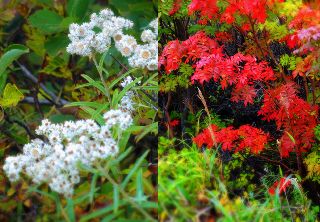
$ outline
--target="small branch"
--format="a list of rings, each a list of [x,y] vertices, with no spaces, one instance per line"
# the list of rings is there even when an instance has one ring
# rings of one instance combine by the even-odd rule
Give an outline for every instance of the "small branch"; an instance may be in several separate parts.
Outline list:
[[[293,170],[286,165],[279,161],[270,159],[261,155],[258,156],[258,157],[267,161],[268,162],[275,163],[282,166],[290,172],[293,172]]]
[[[99,66],[94,56],[93,55],[93,60],[95,65],[98,72],[103,85],[106,91],[106,95],[109,102],[110,103],[111,103],[111,99],[109,91],[109,87],[106,84],[106,82],[103,75],[102,70],[100,70]]]
[[[47,88],[43,83],[39,83],[38,80],[25,66],[18,62],[16,62],[22,71],[23,74],[30,80],[34,83],[37,84],[39,84],[39,87],[52,98],[52,103],[57,106],[60,107],[65,105],[69,103],[69,102],[65,100],[60,98],[57,96],[52,92],[48,89]]]
[[[36,101],[34,97],[26,97],[21,101],[19,102],[22,103],[35,104],[37,103],[41,105],[52,105],[53,102],[47,99],[38,100]]]
[[[37,97],[39,90],[37,87],[36,90],[33,94],[34,102],[36,103],[34,103],[36,108],[40,114],[43,119],[44,117],[44,113],[42,112],[38,98],[38,95]]]
[[[173,133],[172,129],[169,124],[171,120],[170,117],[169,111],[169,107],[171,103],[172,97],[170,92],[169,91],[168,96],[167,103],[166,103],[164,108],[165,116],[167,123],[167,129],[169,133],[169,138],[173,138],[174,134],[173,136]]]

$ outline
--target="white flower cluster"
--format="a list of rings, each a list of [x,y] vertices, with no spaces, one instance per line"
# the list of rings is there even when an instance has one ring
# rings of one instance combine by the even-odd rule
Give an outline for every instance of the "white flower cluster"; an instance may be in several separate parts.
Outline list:
[[[121,100],[119,105],[119,109],[123,110],[123,111],[131,113],[134,109],[134,105],[135,103],[133,102],[134,92],[130,90],[128,91],[127,91],[125,95]],[[128,85],[133,82],[133,80],[131,76],[128,76],[122,81],[120,85],[124,88]]]
[[[75,54],[83,56],[90,56],[92,53],[97,52],[102,53],[107,50],[111,43],[111,38],[118,33],[123,31],[123,29],[128,29],[132,27],[133,23],[129,20],[125,19],[121,17],[114,16],[113,11],[106,9],[101,11],[98,15],[95,13],[92,14],[89,22],[80,25],[72,23],[69,27],[69,32],[68,36],[71,42],[67,47],[67,52],[71,54]],[[94,31],[98,29],[100,31]]]
[[[45,119],[36,131],[37,134],[47,137],[47,142],[36,138],[23,147],[23,153],[13,157],[6,158],[3,168],[11,181],[18,181],[22,172],[30,177],[34,183],[39,184],[44,183],[48,183],[51,189],[68,197],[73,195],[74,185],[80,182],[80,177],[77,165],[80,163],[90,166],[99,159],[104,159],[110,156],[115,156],[118,152],[118,145],[116,141],[112,136],[111,130],[114,125],[118,124],[120,129],[124,130],[132,124],[132,118],[130,113],[119,110],[110,110],[104,114],[105,126],[100,126],[92,120],[67,121],[63,124],[54,124]]]
[[[108,9],[104,9],[98,14],[94,13],[92,14],[88,23],[84,23],[80,25],[76,24],[71,24],[69,28],[69,34],[68,36],[71,42],[67,47],[67,52],[71,54],[75,54],[83,56],[90,56],[96,52],[101,53],[105,52],[111,46],[111,39],[113,39],[117,48],[123,56],[128,57],[130,66],[137,67],[146,68],[150,70],[157,70],[157,48],[158,20],[156,19],[149,24],[150,29],[144,30],[141,35],[141,39],[144,44],[143,45],[139,45],[134,37],[123,33],[123,31],[133,27],[133,23],[129,20],[114,15],[112,11]]]
[[[151,28],[143,31],[141,35],[141,41],[145,44],[141,45],[137,44],[137,41],[132,36],[123,34],[124,33],[119,33],[114,39],[116,48],[120,51],[123,56],[128,57],[129,65],[132,67],[137,67],[146,68],[149,70],[156,70],[158,62],[158,45],[157,41],[158,33],[158,19],[154,19],[148,26]]]

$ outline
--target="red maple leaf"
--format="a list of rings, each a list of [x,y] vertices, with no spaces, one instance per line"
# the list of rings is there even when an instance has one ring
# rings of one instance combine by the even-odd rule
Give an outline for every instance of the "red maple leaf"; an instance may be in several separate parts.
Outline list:
[[[247,106],[248,103],[253,105],[254,99],[256,96],[256,91],[253,86],[248,85],[244,85],[246,86],[236,88],[232,91],[232,95],[231,100],[232,101],[236,102],[243,101],[245,106]]]

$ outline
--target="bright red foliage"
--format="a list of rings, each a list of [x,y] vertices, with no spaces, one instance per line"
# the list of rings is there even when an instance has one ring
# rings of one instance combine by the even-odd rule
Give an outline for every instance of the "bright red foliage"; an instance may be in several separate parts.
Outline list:
[[[294,33],[287,35],[284,39],[287,43],[288,46],[292,49],[297,46],[299,46],[302,44],[301,39],[301,30],[303,30],[306,28],[315,27],[319,26],[320,16],[320,10],[319,5],[318,3],[318,8],[312,8],[308,6],[304,5],[290,23],[289,26],[290,29],[294,29],[295,31]]]
[[[184,41],[175,40],[168,43],[159,59],[159,69],[163,67],[167,74],[179,69],[181,63],[190,63],[195,70],[191,78],[192,83],[198,82],[202,84],[211,80],[220,84],[223,90],[232,86],[231,101],[236,102],[243,101],[245,106],[253,103],[257,93],[257,87],[263,90],[264,96],[263,104],[258,114],[262,116],[262,120],[275,121],[278,130],[282,132],[279,138],[280,157],[288,157],[291,152],[299,153],[308,151],[314,141],[314,134],[313,129],[317,124],[318,107],[311,105],[306,101],[298,97],[295,83],[288,83],[265,91],[263,83],[276,80],[273,70],[266,61],[259,61],[253,56],[240,53],[230,56],[223,53],[223,46],[219,45],[233,39],[224,32],[217,32],[214,39],[210,38],[203,32],[199,32]],[[270,6],[284,0],[227,0],[228,4],[225,11],[219,14],[219,9],[216,4],[218,0],[193,0],[188,8],[189,14],[199,13],[202,22],[220,17],[220,21],[232,24],[235,20],[235,14],[242,15],[242,24],[240,24],[242,31],[247,31],[258,23],[264,23],[267,16],[267,10]],[[268,140],[268,135],[259,129],[246,125],[242,126],[238,129],[228,127],[220,130],[216,125],[212,125],[193,139],[199,148],[206,144],[208,148],[221,144],[223,150],[233,150],[237,152],[249,148],[252,153],[258,153],[263,150]],[[298,63],[296,69],[293,73],[293,78],[298,75],[303,76],[313,67],[313,61],[318,57],[314,55],[315,50],[310,41],[316,42],[320,37],[319,30],[320,10],[303,7],[291,22],[289,26],[295,32],[283,38],[291,49],[298,47],[294,52],[303,55],[312,52],[312,56],[303,57],[303,63]],[[270,188],[273,193],[275,188]]]
[[[228,58],[221,53],[212,54],[207,57],[201,58],[196,65],[196,69],[194,74],[191,78],[192,82],[199,81],[202,85],[204,81],[208,82],[212,78],[215,82],[219,82],[224,90],[228,86],[235,86],[235,87],[232,93],[232,101],[238,102],[240,101],[244,101],[244,104],[253,103],[253,99],[256,95],[253,85],[256,81],[264,82],[275,79],[274,73],[272,69],[270,68],[266,62],[262,62],[258,63],[254,57],[249,55],[245,56],[239,52],[235,55]]]
[[[311,8],[305,5],[305,6],[302,7],[294,18],[290,23],[289,26],[289,28],[298,29],[307,28],[309,27],[318,25],[320,20],[320,12],[319,8],[317,9]]]
[[[202,147],[203,145],[207,145],[208,148],[210,148],[214,146],[216,144],[214,140],[215,140],[215,133],[218,131],[219,127],[213,124],[212,125],[205,129],[199,134],[195,137],[194,136],[193,141],[198,147]],[[210,128],[211,126],[211,130]]]
[[[296,48],[295,47],[300,45],[301,43],[300,39],[298,37],[297,32],[294,33],[286,36],[280,41],[285,41],[290,49]]]
[[[275,78],[274,73],[267,63],[263,61],[258,63],[255,57],[238,53],[236,55],[229,57],[223,54],[222,49],[215,40],[210,38],[203,32],[199,32],[180,43],[176,40],[168,43],[159,59],[159,70],[163,65],[167,74],[179,68],[181,62],[187,63],[191,62],[194,63],[195,71],[191,79],[192,82],[198,81],[202,84],[208,82],[212,79],[216,82],[220,83],[223,89],[229,86],[235,86],[235,87],[232,93],[232,101],[238,102],[243,100],[245,105],[252,103],[256,94],[253,86],[255,82],[264,82],[276,79]]]
[[[166,46],[162,53],[161,57],[159,59],[159,63],[158,65],[160,70],[160,66],[163,65],[165,68],[166,73],[170,73],[174,70],[177,70],[179,67],[181,63],[182,56],[183,50],[178,40],[173,40],[175,41],[170,41]]]
[[[282,178],[278,181],[277,181],[270,187],[268,191],[270,195],[275,195],[277,189],[279,186],[279,195],[284,192],[285,192],[287,188],[291,185],[291,180],[285,177]]]
[[[263,116],[263,119],[268,121],[273,120],[275,121],[278,128],[284,130],[283,135],[280,140],[280,155],[283,157],[288,157],[290,152],[305,152],[310,149],[314,140],[314,134],[313,129],[317,124],[317,107],[311,105],[307,102],[297,96],[297,92],[294,83],[288,83],[274,89],[266,90],[264,97],[264,104],[258,114]]]
[[[230,33],[221,31],[219,32],[215,32],[215,39],[216,41],[220,41],[224,43],[225,42],[232,41],[232,35]]]
[[[196,12],[200,12],[201,19],[202,24],[206,24],[207,20],[209,19],[213,19],[217,14],[219,10],[216,4],[217,2],[217,0],[192,0],[192,1],[188,7],[189,12],[189,16],[190,15]]]
[[[218,45],[216,41],[210,38],[203,32],[198,32],[192,36],[188,39],[180,43],[178,40],[170,41],[165,47],[159,59],[159,70],[163,65],[167,74],[171,73],[173,71],[178,69],[182,61],[186,63],[190,62],[194,62],[203,57],[208,56],[214,52],[218,53],[222,53],[222,49]]]
[[[235,13],[239,13],[240,15],[244,15],[253,20],[255,20],[259,23],[263,23],[267,18],[266,7],[271,6],[277,2],[283,2],[283,0],[250,0],[252,1],[244,0],[227,0],[228,4],[226,9],[220,17],[220,21],[225,22],[229,24],[233,23],[235,19],[234,16]],[[193,0],[188,7],[189,11],[189,15],[190,15],[196,12],[200,12],[201,19],[200,23],[206,24],[207,20],[217,17],[219,10],[217,6],[217,0]]]
[[[243,101],[245,106],[247,106],[248,103],[253,105],[254,99],[256,96],[256,91],[254,87],[249,85],[246,85],[242,87],[237,87],[233,89],[232,94],[231,101],[236,102]]]
[[[267,17],[266,9],[268,5],[272,5],[276,2],[280,2],[282,0],[278,1],[274,1],[260,0],[250,0],[252,1],[244,0],[228,0],[229,5],[226,9],[222,14],[220,20],[229,24],[233,23],[235,19],[234,17],[235,13],[237,13],[241,15],[243,15],[251,19],[255,20],[259,23],[264,23]]]
[[[268,134],[267,134],[261,130],[256,128],[249,125],[244,125],[235,130],[233,127],[229,127],[218,130],[218,127],[215,125],[211,125],[213,135],[212,136],[209,127],[205,129],[192,140],[197,144],[198,147],[202,147],[205,143],[209,149],[216,144],[221,144],[223,150],[233,151],[237,152],[245,150],[246,148],[250,148],[250,152],[256,154],[263,150],[268,140]]]
[[[179,11],[182,5],[183,0],[175,0],[173,4],[173,6],[171,10],[170,10],[168,14],[171,16],[173,15]]]

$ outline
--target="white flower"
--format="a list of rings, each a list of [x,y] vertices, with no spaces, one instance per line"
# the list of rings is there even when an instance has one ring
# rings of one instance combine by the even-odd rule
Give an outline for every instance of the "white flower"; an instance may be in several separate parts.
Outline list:
[[[156,34],[157,32],[158,34],[158,19],[155,19],[149,23],[149,27],[153,28]]]
[[[69,27],[69,32],[68,36],[71,42],[67,47],[67,52],[71,54],[76,54],[82,56],[89,56],[96,52],[101,53],[105,52],[111,44],[111,37],[116,33],[125,29],[131,28],[134,24],[132,22],[126,19],[119,17],[114,16],[113,12],[109,9],[105,9],[98,14],[94,13],[90,16],[90,20],[88,23],[78,24],[71,24]],[[96,29],[101,30],[96,32]]]
[[[155,41],[157,36],[156,35],[153,31],[149,30],[144,30],[141,35],[141,40],[146,43],[146,42],[150,42]]]
[[[69,27],[69,32],[68,36],[71,42],[67,47],[67,53],[83,56],[90,56],[95,53],[102,53],[108,50],[111,45],[111,39],[115,41],[115,46],[124,57],[129,57],[129,64],[133,67],[145,68],[151,70],[156,70],[158,66],[153,64],[157,59],[157,53],[158,19],[153,20],[149,25],[150,29],[144,30],[141,35],[141,41],[147,44],[143,45],[139,45],[134,37],[129,35],[124,34],[124,31],[133,27],[133,22],[122,17],[115,16],[113,12],[108,9],[103,9],[99,14],[94,13],[90,16],[90,20],[88,23],[78,24],[71,24]],[[150,60],[152,60],[152,64],[150,64]]]
[[[79,120],[75,122],[67,121],[62,124],[53,124],[48,120],[43,120],[36,132],[40,135],[47,135],[48,142],[38,139],[34,139],[23,147],[23,154],[13,157],[7,157],[3,169],[12,182],[19,180],[20,176],[22,172],[32,179],[35,184],[48,183],[51,189],[68,197],[72,195],[74,185],[80,182],[79,170],[76,165],[80,162],[83,164],[90,165],[94,164],[97,160],[106,158],[116,155],[119,151],[118,144],[112,136],[110,129],[117,124],[121,130],[127,129],[132,122],[132,118],[130,114],[121,110],[111,110],[105,113],[106,121],[106,125],[101,127],[93,120]]]
[[[19,179],[19,175],[22,169],[23,165],[20,160],[21,156],[18,156],[14,157],[7,157],[5,161],[3,168],[9,178],[9,180],[13,182],[18,180]]]
[[[120,110],[111,110],[107,112],[103,116],[106,123],[105,127],[111,128],[113,126],[117,124],[119,125],[120,129],[124,130],[130,126],[132,124],[133,120],[130,114],[127,112]]]

